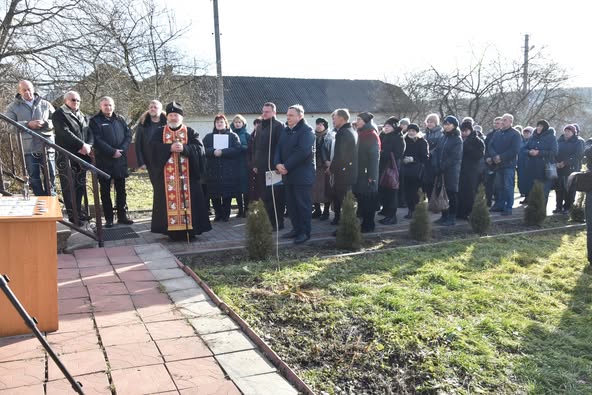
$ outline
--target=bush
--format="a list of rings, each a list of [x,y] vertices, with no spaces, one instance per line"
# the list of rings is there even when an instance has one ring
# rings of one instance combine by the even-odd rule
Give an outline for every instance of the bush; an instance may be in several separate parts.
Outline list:
[[[273,248],[272,227],[270,222],[262,200],[257,200],[249,205],[249,207],[246,224],[247,228],[247,247],[249,258],[256,260],[266,260],[270,255]]]
[[[570,210],[570,220],[576,222],[585,223],[585,211],[584,204],[585,193],[581,192],[577,192],[578,195],[575,203]]]
[[[361,238],[360,224],[356,214],[355,198],[351,191],[346,195],[341,208],[341,215],[336,237],[336,247],[340,249],[344,249],[353,251],[361,249]]]
[[[421,189],[419,191],[420,201],[417,205],[413,213],[412,218],[410,222],[409,229],[410,236],[415,240],[422,241],[428,241],[431,237],[431,224],[428,211],[428,205],[426,200],[425,195]]]
[[[469,222],[473,231],[478,234],[482,235],[486,234],[491,224],[491,219],[485,195],[485,189],[483,184],[480,184],[475,200],[472,210],[469,216]]]
[[[535,225],[540,226],[544,221],[546,217],[546,201],[544,193],[544,187],[543,183],[537,180],[534,184],[531,190],[528,195],[527,202],[527,206],[524,211],[524,221],[526,225]]]

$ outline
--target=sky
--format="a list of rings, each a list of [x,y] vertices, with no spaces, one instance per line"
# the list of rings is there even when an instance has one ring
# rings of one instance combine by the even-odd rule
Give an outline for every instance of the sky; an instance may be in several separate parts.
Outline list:
[[[354,79],[377,79],[393,83],[405,73],[422,70],[433,66],[439,70],[447,71],[467,63],[471,53],[497,55],[522,62],[523,57],[524,35],[529,34],[532,51],[542,51],[548,59],[565,68],[570,76],[569,86],[592,86],[592,30],[586,17],[590,15],[592,8],[586,1],[510,0],[485,1],[473,0],[412,0],[408,1],[374,0],[355,1],[351,0],[219,0],[222,65],[223,75],[273,77]],[[189,26],[189,31],[179,43],[186,54],[209,64],[207,74],[216,75],[213,11],[213,2],[209,0],[168,0],[166,4],[176,15],[178,26]]]

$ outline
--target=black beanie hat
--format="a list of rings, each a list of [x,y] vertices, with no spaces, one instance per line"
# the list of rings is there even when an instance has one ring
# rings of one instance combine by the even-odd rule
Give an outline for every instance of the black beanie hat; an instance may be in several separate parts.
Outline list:
[[[461,124],[460,129],[462,131],[466,129],[469,129],[472,133],[473,131],[473,125],[471,121],[466,121]]]
[[[315,122],[318,126],[318,124],[323,124],[325,129],[328,129],[328,121],[324,118],[320,117],[322,118],[317,118]]]
[[[407,130],[414,130],[418,132],[420,131],[419,126],[419,125],[415,123],[412,123],[408,125]]]
[[[395,128],[399,126],[399,119],[395,118],[397,117],[391,116],[393,117],[389,117],[384,123],[385,125],[388,124]]]
[[[363,112],[359,114],[358,113],[358,117],[362,119],[365,123],[369,123],[374,117],[374,116],[372,113],[368,112]]]
[[[445,118],[443,123],[448,123],[452,124],[456,127],[460,126],[459,125],[458,119],[454,116],[450,115]]]
[[[182,116],[183,116],[183,108],[181,104],[177,102],[174,101],[166,105],[166,110],[165,110],[167,115],[171,113],[177,113]]]

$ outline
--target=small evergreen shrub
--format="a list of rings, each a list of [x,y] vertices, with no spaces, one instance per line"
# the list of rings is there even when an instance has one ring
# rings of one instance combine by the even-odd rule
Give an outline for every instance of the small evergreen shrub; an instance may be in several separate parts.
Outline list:
[[[340,221],[338,227],[336,237],[336,248],[354,251],[361,249],[361,240],[362,240],[359,221],[356,214],[356,210],[355,197],[351,191],[347,193],[342,205]]]
[[[576,222],[585,223],[585,211],[584,204],[585,193],[581,192],[577,192],[577,198],[575,204],[571,206],[570,213],[570,220]]]
[[[247,247],[249,258],[255,260],[266,260],[271,254],[273,247],[272,227],[270,222],[262,200],[257,200],[249,205],[249,207],[246,224],[247,230]]]
[[[485,195],[485,189],[483,184],[480,184],[478,190],[472,210],[469,216],[469,222],[473,231],[478,234],[482,235],[486,234],[491,224],[491,219]]]
[[[530,226],[535,225],[540,226],[544,221],[546,217],[546,202],[544,192],[544,187],[542,182],[536,180],[531,190],[528,195],[527,206],[524,211],[524,220],[525,224]]]
[[[431,239],[431,224],[428,209],[428,205],[426,200],[425,195],[420,188],[419,193],[420,200],[415,209],[413,213],[412,218],[409,225],[409,232],[411,237],[415,240],[422,241],[426,241]]]

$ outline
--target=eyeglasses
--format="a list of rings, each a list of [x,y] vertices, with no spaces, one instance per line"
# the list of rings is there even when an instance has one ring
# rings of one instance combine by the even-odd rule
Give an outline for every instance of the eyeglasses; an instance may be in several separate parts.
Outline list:
[[[73,98],[69,100],[73,101],[71,102],[79,102],[82,100]]]

